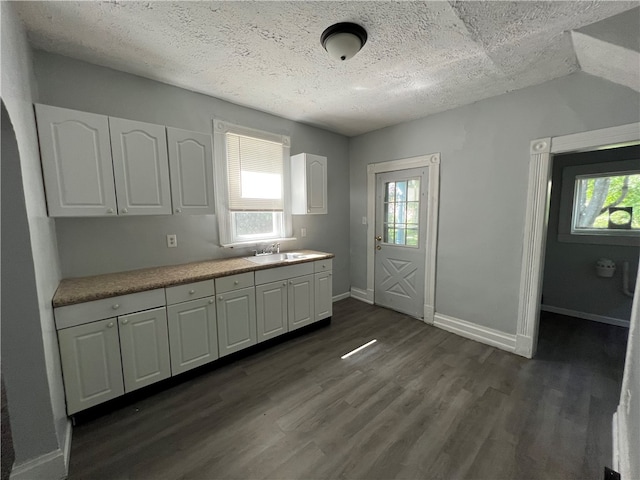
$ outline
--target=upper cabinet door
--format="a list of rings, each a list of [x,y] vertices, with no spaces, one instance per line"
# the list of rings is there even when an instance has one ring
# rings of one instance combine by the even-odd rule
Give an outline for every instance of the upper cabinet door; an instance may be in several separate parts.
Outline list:
[[[211,135],[197,132],[193,132],[170,127],[167,127],[167,131],[173,210],[173,214],[215,214],[214,195],[214,180],[212,150],[212,140]]]
[[[110,146],[108,117],[95,114],[42,105],[35,105],[43,171],[49,215],[53,217],[76,216],[102,216],[115,215],[117,209]]]
[[[326,214],[328,211],[327,200],[327,157],[303,153],[291,157],[292,193],[292,214]]]
[[[166,136],[165,126],[110,117],[109,120],[116,190],[120,215],[140,215],[171,214],[171,201]]]

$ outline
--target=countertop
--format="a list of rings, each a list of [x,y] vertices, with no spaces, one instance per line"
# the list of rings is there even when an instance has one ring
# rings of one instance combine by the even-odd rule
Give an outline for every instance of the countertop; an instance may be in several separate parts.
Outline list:
[[[257,264],[243,258],[234,258],[210,260],[183,264],[149,268],[92,276],[62,279],[52,299],[53,307],[59,307],[160,288],[211,279],[235,274],[254,271],[288,265],[310,262],[334,257],[334,254],[309,250],[296,250],[296,253],[320,255],[312,258],[289,260],[263,265]]]

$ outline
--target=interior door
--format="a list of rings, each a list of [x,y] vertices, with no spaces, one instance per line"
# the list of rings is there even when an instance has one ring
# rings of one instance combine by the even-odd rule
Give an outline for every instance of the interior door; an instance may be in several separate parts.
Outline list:
[[[422,319],[424,315],[424,308],[427,190],[428,168],[415,168],[384,173],[376,175],[376,201],[374,299],[376,304]]]

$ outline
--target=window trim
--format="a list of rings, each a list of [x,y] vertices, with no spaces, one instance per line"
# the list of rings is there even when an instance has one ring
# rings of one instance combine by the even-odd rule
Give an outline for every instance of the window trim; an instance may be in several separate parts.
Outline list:
[[[218,223],[219,243],[221,247],[247,246],[276,241],[294,240],[292,236],[290,153],[290,136],[282,135],[238,125],[213,118],[214,140],[214,160],[216,207],[216,214]],[[278,236],[263,237],[250,239],[234,238],[232,213],[229,207],[226,149],[226,133],[232,133],[249,136],[282,144],[283,152],[283,232]]]
[[[558,232],[558,241],[566,243],[600,244],[630,246],[640,246],[640,232],[625,230],[604,230],[586,229],[574,230],[573,218],[577,207],[576,203],[577,191],[577,180],[580,178],[623,174],[627,172],[637,171],[634,167],[639,161],[634,159],[620,161],[571,166],[565,167],[562,173],[562,180]]]

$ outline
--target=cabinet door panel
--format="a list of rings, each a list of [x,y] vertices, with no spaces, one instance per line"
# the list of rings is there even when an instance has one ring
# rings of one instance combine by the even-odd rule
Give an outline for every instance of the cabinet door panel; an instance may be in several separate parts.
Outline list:
[[[214,214],[214,180],[211,135],[167,127],[167,133],[169,156],[173,210],[173,214]]]
[[[327,213],[327,161],[325,157],[321,157],[309,155],[307,163],[308,213],[315,214],[322,214]]]
[[[314,284],[315,292],[315,320],[318,321],[332,316],[332,272],[315,273]]]
[[[166,309],[164,307],[118,317],[125,391],[129,392],[156,382],[171,376],[167,324]]]
[[[211,297],[178,304],[168,307],[168,324],[172,374],[175,375],[210,362],[218,358],[218,338],[214,299]]]
[[[67,404],[67,411],[69,415],[122,395],[124,392],[117,323],[116,317],[66,329],[58,331],[60,350]]]
[[[307,275],[289,280],[288,297],[288,315],[289,331],[291,331],[312,323],[315,321],[314,308],[314,275]]]
[[[218,295],[217,308],[219,351],[220,357],[241,350],[257,343],[257,334],[255,300],[255,287],[251,287]]]
[[[108,117],[99,115],[43,105],[36,105],[38,132],[49,215],[53,217],[72,216],[100,216],[116,214],[116,201],[109,135]]]
[[[281,281],[268,284],[260,285],[256,287],[257,330],[258,337],[256,341],[261,342],[285,333],[288,331],[288,322],[287,281]]]
[[[171,214],[171,206],[168,159],[165,126],[157,125],[110,117],[109,121],[111,138],[116,190],[120,215],[136,215]]]

